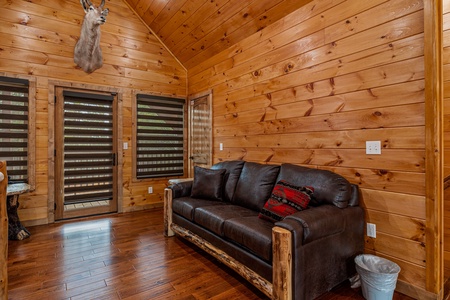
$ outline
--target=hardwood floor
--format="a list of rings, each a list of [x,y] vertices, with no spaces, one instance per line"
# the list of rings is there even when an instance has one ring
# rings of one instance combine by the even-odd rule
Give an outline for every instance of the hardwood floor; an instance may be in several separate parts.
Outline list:
[[[31,238],[21,241],[10,241],[8,265],[9,281],[9,299],[15,300],[40,299],[109,299],[267,299],[264,295],[232,271],[199,249],[179,238],[164,238],[163,233],[163,209],[102,216],[28,228],[31,234]],[[352,289],[346,283],[319,298],[322,300],[333,299],[363,299],[360,289]],[[396,293],[393,299],[412,299]]]

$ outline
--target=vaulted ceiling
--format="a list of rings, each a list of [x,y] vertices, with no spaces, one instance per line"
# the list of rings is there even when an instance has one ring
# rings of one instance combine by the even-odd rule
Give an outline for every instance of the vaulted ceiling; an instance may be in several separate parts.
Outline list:
[[[271,24],[292,12],[312,0],[126,0],[131,8],[135,11],[185,67],[189,69]]]

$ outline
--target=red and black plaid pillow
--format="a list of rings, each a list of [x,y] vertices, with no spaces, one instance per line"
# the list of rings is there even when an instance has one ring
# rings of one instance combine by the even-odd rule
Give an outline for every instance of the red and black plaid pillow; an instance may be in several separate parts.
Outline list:
[[[273,190],[271,196],[266,203],[259,214],[259,218],[265,219],[274,222],[280,221],[285,217],[298,211],[306,209],[313,196],[314,188],[312,187],[302,187],[296,186],[283,180],[278,181]]]

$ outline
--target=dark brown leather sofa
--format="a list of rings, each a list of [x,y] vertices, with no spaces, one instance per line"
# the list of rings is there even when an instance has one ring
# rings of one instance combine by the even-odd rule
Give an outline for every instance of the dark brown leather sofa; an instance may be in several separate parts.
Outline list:
[[[196,169],[194,181],[186,181],[173,184],[165,190],[165,235],[170,236],[176,234],[189,240],[232,268],[273,299],[312,299],[329,290],[355,274],[354,257],[363,252],[364,241],[363,236],[364,217],[362,208],[358,206],[359,194],[358,187],[349,183],[344,177],[329,171],[309,168],[289,164],[271,165],[240,161],[227,161],[211,166],[212,171]],[[274,223],[258,217],[259,213],[270,196],[275,184],[281,180],[285,180],[297,186],[310,186],[314,188],[313,199],[310,206],[306,209],[287,216],[283,220]]]

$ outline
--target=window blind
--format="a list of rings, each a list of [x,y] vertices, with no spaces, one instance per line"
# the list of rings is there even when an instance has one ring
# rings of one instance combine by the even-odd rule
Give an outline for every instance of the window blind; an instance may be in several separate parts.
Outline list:
[[[185,101],[181,99],[148,95],[142,94],[137,94],[137,117],[136,174],[136,178],[147,178],[177,176],[182,176],[184,173],[184,109]]]
[[[113,96],[66,91],[64,91],[64,162],[64,204],[70,204],[106,200],[111,200],[113,196],[113,167],[116,160],[113,147]]]
[[[28,124],[29,84],[28,80],[4,77],[0,76],[0,158],[7,161],[7,170],[10,181],[15,182],[28,182]]]

